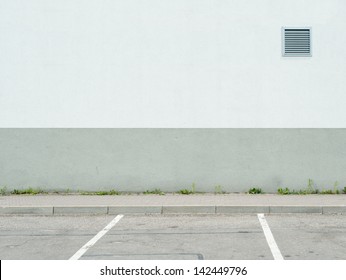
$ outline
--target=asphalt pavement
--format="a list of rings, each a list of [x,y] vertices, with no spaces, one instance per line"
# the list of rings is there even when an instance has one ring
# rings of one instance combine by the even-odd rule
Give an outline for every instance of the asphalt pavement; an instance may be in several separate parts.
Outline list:
[[[273,214],[265,215],[266,226],[259,219],[260,214],[214,215],[204,214],[194,215],[150,215],[123,215],[70,215],[66,216],[9,215],[0,217],[0,259],[5,260],[160,260],[296,260],[346,260],[346,215],[288,214]]]
[[[213,260],[231,259],[246,260],[266,260],[270,259],[281,260],[344,260],[346,256],[345,250],[346,210],[346,194],[332,195],[222,194],[202,194],[182,195],[178,194],[150,195],[140,194],[105,196],[72,194],[51,194],[49,195],[18,195],[0,196],[0,259],[9,260],[27,259],[136,260],[200,260],[204,259]]]

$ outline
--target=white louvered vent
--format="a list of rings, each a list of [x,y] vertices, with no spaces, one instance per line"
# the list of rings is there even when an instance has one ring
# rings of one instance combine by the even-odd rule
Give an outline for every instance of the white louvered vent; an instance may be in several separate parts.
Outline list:
[[[311,28],[290,28],[284,27],[283,30],[283,56],[311,56]]]

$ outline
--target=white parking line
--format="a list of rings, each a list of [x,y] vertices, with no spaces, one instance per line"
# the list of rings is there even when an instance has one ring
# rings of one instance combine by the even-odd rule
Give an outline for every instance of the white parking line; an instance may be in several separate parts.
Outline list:
[[[86,251],[90,248],[101,238],[112,228],[119,222],[122,217],[123,219],[123,215],[117,215],[109,224],[96,235],[88,242],[73,255],[69,260],[77,260],[84,255]]]
[[[265,218],[264,214],[258,214],[258,218],[262,227],[263,231],[272,254],[274,258],[274,260],[284,260],[284,259],[276,243],[273,235]]]

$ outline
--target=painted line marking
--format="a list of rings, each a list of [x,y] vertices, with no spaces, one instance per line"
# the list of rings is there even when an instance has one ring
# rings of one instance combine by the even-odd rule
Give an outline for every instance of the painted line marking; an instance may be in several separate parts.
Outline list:
[[[117,215],[109,224],[98,233],[89,241],[74,254],[69,260],[77,260],[81,258],[86,252],[89,249],[93,246],[94,246],[96,242],[100,239],[111,229],[123,218],[123,215]]]
[[[263,230],[265,237],[270,248],[272,254],[274,258],[274,260],[284,260],[284,259],[275,241],[274,237],[266,220],[264,214],[258,214],[258,218]]]

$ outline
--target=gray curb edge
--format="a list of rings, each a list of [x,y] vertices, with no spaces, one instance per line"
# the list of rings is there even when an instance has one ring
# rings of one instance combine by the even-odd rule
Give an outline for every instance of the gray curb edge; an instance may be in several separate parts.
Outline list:
[[[255,214],[259,213],[270,214],[285,214],[294,213],[317,214],[346,214],[346,206],[245,206],[200,206],[196,205],[182,206],[172,206],[168,205],[166,206],[45,206],[41,207],[23,206],[8,206],[0,207],[0,215],[80,215],[133,214]]]

